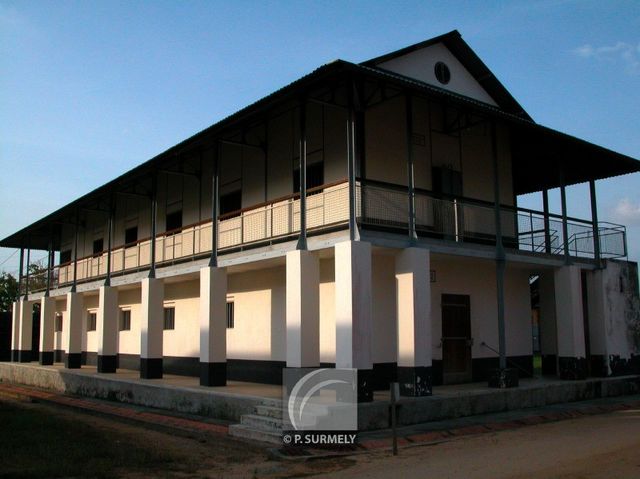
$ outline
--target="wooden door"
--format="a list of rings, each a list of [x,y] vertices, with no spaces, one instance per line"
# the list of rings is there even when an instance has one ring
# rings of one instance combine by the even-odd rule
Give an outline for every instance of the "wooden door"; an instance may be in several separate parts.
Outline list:
[[[470,297],[466,295],[458,295],[442,294],[442,343],[443,365],[443,384],[452,384],[470,382],[472,378],[472,361],[471,351],[472,343],[470,317]]]

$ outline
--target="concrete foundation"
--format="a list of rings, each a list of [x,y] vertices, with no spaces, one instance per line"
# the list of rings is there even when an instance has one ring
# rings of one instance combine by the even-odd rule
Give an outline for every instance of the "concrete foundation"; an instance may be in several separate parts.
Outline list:
[[[93,369],[68,370],[55,366],[45,366],[15,363],[0,363],[0,380],[43,388],[65,393],[111,400],[240,422],[241,415],[252,414],[256,407],[267,400],[275,408],[281,404],[279,387],[236,383],[236,393],[233,386],[210,388],[197,386],[197,378],[175,378],[175,384],[171,384],[171,379],[159,381],[139,380],[135,372],[123,373],[108,376],[100,375]],[[605,377],[571,382],[547,379],[522,380],[518,389],[490,389],[479,383],[456,386],[434,387],[433,395],[425,397],[406,397],[399,400],[398,425],[408,425],[440,420],[599,398],[640,393],[640,376]],[[376,392],[373,402],[359,404],[358,421],[360,431],[388,428],[389,424],[389,397],[387,392]]]

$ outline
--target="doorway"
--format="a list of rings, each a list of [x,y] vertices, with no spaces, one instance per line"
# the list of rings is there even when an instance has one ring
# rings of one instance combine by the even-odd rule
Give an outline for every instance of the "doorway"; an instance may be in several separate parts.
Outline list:
[[[470,317],[470,295],[460,295],[442,294],[442,339],[443,371],[443,384],[452,384],[470,382],[472,378],[472,343]]]
[[[461,226],[464,224],[461,217],[462,209],[458,207],[458,198],[462,196],[462,177],[460,172],[448,167],[432,167],[433,191],[440,200],[433,202],[434,212],[434,224],[435,232],[442,235],[443,238],[458,241],[463,233]]]

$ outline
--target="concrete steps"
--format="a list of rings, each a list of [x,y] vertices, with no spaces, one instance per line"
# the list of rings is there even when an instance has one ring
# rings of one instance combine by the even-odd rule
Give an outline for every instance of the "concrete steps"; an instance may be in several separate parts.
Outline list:
[[[269,431],[282,431],[283,427],[282,423],[282,419],[272,417],[268,416],[262,416],[258,414],[249,414],[241,416],[241,424],[252,427],[256,429],[264,430]]]
[[[247,439],[279,445],[282,445],[281,433],[277,432],[254,429],[253,427],[241,424],[229,425],[229,435],[243,439]]]
[[[263,405],[257,405],[255,408],[257,414],[261,416],[268,417],[276,418],[282,420],[282,407],[278,407]]]
[[[282,443],[281,439],[283,426],[281,401],[275,400],[265,400],[254,407],[254,413],[250,414],[243,414],[239,424],[234,424],[229,426],[229,434],[235,437],[281,445]]]

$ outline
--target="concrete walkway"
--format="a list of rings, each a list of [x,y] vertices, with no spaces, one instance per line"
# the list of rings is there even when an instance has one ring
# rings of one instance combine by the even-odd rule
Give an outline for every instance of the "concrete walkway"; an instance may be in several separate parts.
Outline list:
[[[254,414],[258,406],[267,404],[276,408],[281,406],[281,386],[231,381],[224,387],[200,387],[198,378],[168,375],[162,379],[140,380],[138,371],[120,370],[114,374],[98,374],[95,367],[85,365],[80,369],[66,369],[62,365],[42,366],[35,363],[0,363],[0,381],[45,389],[52,392],[125,403],[181,414],[187,414],[240,423],[242,416]],[[608,378],[591,378],[579,381],[564,381],[554,378],[522,379],[520,387],[511,389],[491,389],[484,383],[434,387],[433,396],[414,398],[399,399],[398,426],[407,426],[451,419],[497,413],[602,398],[640,394],[640,375]],[[360,431],[375,431],[389,427],[389,395],[388,391],[375,392],[374,402],[358,404],[358,426]]]

